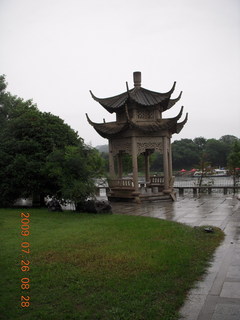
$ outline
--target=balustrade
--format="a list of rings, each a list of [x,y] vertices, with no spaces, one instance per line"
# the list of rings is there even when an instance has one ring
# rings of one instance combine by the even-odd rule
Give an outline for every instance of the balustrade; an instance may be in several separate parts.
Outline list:
[[[150,177],[150,185],[164,185],[164,177],[162,176],[154,176]]]
[[[120,189],[134,189],[134,184],[132,179],[115,179],[113,180],[108,180],[109,187],[113,189],[119,188]]]

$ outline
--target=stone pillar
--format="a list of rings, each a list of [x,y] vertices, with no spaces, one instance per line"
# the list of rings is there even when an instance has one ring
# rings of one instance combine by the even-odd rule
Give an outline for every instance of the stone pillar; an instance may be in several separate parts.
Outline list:
[[[133,174],[133,178],[134,188],[137,193],[138,191],[138,167],[137,154],[138,156],[137,148],[136,137],[133,136],[132,139],[132,164]]]
[[[149,161],[149,153],[147,149],[144,154],[145,160],[145,177],[146,183],[149,182],[150,178],[150,174]]]
[[[115,174],[114,161],[113,150],[112,145],[112,141],[109,140],[109,168],[110,178],[115,178]]]
[[[172,150],[171,145],[171,141],[170,137],[168,141],[169,145],[169,172],[170,186],[171,190],[173,187],[173,183],[174,183],[173,179],[172,170]]]
[[[123,169],[122,158],[122,154],[121,151],[118,155],[118,178],[121,179],[122,179],[123,173]]]
[[[165,135],[165,137],[163,137],[163,157],[164,181],[164,190],[167,191],[169,190],[169,156],[168,143],[168,139]]]

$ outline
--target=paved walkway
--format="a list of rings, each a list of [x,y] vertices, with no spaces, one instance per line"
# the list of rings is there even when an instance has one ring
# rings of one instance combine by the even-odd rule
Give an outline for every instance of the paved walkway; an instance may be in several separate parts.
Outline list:
[[[209,225],[220,227],[226,234],[225,240],[215,253],[214,259],[206,275],[202,281],[196,284],[196,288],[191,290],[185,303],[180,311],[183,319],[190,320],[240,320],[240,201],[230,195],[215,194],[217,195],[204,195],[199,198],[185,197],[179,197],[176,202],[157,202],[137,204],[125,203],[112,203],[113,213],[148,216],[181,222],[194,226]]]

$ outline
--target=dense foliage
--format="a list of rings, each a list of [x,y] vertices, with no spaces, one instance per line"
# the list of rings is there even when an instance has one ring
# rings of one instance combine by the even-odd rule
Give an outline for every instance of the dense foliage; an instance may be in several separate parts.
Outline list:
[[[173,158],[173,165],[174,169],[179,169],[183,168],[188,169],[195,167],[200,167],[201,162],[204,161],[212,167],[228,167],[228,158],[233,149],[235,142],[240,141],[237,137],[230,135],[226,135],[218,139],[206,139],[202,137],[198,137],[192,140],[190,139],[182,139],[178,141],[174,141],[172,144]]]
[[[31,196],[39,201],[48,195],[76,201],[84,199],[93,192],[94,184],[92,178],[98,175],[102,167],[102,160],[99,156],[96,150],[87,147],[77,133],[73,130],[58,117],[49,113],[40,112],[31,100],[25,101],[5,91],[6,87],[5,77],[0,75],[0,191],[0,206],[7,206],[12,204],[17,198]]]

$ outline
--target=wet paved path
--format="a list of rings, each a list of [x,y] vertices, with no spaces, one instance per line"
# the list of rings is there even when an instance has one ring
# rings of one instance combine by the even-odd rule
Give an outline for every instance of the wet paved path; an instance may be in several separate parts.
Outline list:
[[[190,291],[184,306],[182,307],[181,312],[183,319],[192,320],[240,320],[240,201],[230,195],[219,195],[204,195],[199,198],[187,197],[178,197],[177,202],[157,202],[137,204],[125,203],[112,203],[113,213],[118,214],[141,215],[176,221],[193,226],[210,225],[220,227],[226,234],[225,240],[215,253],[214,259],[203,281],[197,283],[196,287]]]

